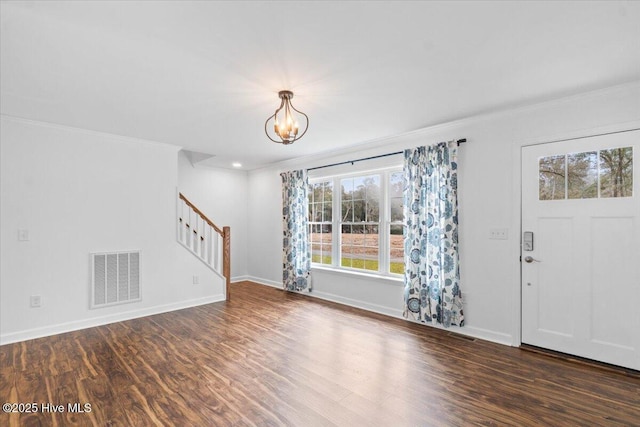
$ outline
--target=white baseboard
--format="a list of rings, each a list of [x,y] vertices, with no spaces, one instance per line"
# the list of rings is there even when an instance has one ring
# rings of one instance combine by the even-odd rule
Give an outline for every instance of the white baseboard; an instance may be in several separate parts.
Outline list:
[[[456,332],[472,337],[501,344],[508,346],[514,346],[513,341],[513,337],[509,334],[498,332],[476,327],[470,326],[465,326],[456,330]]]
[[[260,284],[280,289],[282,290],[283,286],[282,282],[272,281],[273,280],[264,279],[252,276],[247,276],[246,280]]]
[[[245,281],[250,280],[250,276],[246,275],[242,275],[242,276],[231,277],[231,281],[232,285],[233,283]]]
[[[352,299],[333,294],[317,291],[303,294],[326,300],[388,316],[408,321],[403,315],[402,310],[392,308],[357,300]],[[427,327],[431,327],[448,331],[475,338],[493,342],[504,345],[511,346],[513,341],[511,335],[506,334],[466,325],[462,327],[454,326],[447,328],[438,324],[433,324],[418,322],[414,322]]]
[[[175,303],[112,314],[105,316],[95,317],[78,321],[69,322],[0,335],[0,345],[8,344],[33,339],[104,325],[117,322],[163,313],[182,309],[216,302],[225,301],[225,295],[219,294]]]
[[[321,299],[334,302],[352,307],[361,309],[393,317],[404,319],[401,310],[396,309],[349,298],[333,294],[315,290],[310,293],[306,293],[304,294]]]
[[[310,292],[300,292],[301,295],[313,297],[349,306],[404,320],[411,322],[403,317],[402,310],[376,304],[370,303],[316,290]],[[454,326],[447,328],[439,325],[417,322],[412,322],[428,327],[436,328],[487,341],[509,346],[513,346],[513,336],[503,333],[466,325],[462,327]],[[282,284],[271,280],[249,276],[246,280],[279,289],[282,289]]]

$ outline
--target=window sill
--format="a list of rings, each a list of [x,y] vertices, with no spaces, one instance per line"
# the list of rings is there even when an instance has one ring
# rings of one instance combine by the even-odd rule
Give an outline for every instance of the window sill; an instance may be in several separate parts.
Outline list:
[[[318,264],[318,265],[311,265],[312,272],[314,270],[344,276],[350,276],[355,278],[372,280],[396,286],[402,286],[404,282],[404,278],[400,276],[383,275],[379,274],[358,271],[332,267]]]

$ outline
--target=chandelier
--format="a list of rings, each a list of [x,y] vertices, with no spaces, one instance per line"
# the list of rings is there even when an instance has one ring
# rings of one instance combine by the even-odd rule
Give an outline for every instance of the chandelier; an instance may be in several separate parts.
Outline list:
[[[286,90],[279,91],[279,97],[281,100],[281,104],[274,114],[267,119],[265,123],[265,132],[269,139],[274,142],[286,145],[290,144],[302,138],[308,129],[309,123],[309,119],[306,114],[298,110],[292,105],[291,100],[293,97],[293,92]],[[293,112],[294,111],[305,118],[305,123],[304,130],[299,134],[300,129],[299,124]],[[268,130],[270,127],[269,122],[274,119],[273,127],[276,138],[274,138],[270,135]]]

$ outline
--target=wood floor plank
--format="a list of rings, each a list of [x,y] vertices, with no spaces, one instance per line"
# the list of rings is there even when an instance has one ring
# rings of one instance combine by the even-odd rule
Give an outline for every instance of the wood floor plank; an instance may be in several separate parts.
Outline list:
[[[96,376],[96,377],[77,379],[78,397],[83,400],[76,402],[82,405],[85,409],[90,409],[89,416],[94,424],[98,426],[122,426],[129,425],[124,408],[120,405],[117,398],[119,389],[113,386],[108,376]],[[88,408],[84,406],[87,403],[92,405]]]
[[[149,402],[152,396],[146,395],[137,385],[132,385],[118,391],[117,398],[118,403],[126,409],[126,416],[131,426],[162,426],[163,422],[158,417],[157,413]]]
[[[43,412],[41,404],[50,402],[50,398],[41,368],[40,363],[29,369],[16,372],[15,381],[15,386],[16,392],[11,400],[2,398],[2,402],[32,404],[34,403],[40,407],[36,412],[23,412],[18,414],[18,417],[12,417],[18,420],[18,425],[40,425],[41,423],[45,425],[57,425],[53,412]],[[20,346],[21,349],[26,351],[27,347]],[[35,352],[38,353],[38,345]]]
[[[0,413],[0,426],[44,425],[141,426],[171,425],[302,426],[452,426],[483,425],[510,426],[640,426],[640,375],[612,370],[460,336],[445,331],[247,282],[233,284],[234,300],[216,303],[0,347],[0,401],[61,405],[90,403],[92,412]]]
[[[9,361],[13,360],[12,353],[9,349],[9,346],[2,346],[0,349],[4,349],[7,355],[11,354],[11,357],[1,360],[0,360],[3,364],[2,369],[0,369],[0,396],[3,404],[5,403],[18,402],[16,383],[16,374],[13,365],[4,365],[4,363],[10,363]],[[18,414],[3,410],[0,414],[0,425],[5,426],[14,426],[18,425]]]

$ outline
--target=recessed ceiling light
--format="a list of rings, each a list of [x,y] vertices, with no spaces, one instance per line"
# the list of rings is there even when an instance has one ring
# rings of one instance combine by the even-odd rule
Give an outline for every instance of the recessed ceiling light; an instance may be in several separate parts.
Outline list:
[[[232,162],[232,166],[235,168],[239,168],[242,167],[242,164],[238,162],[234,162],[233,164]]]

